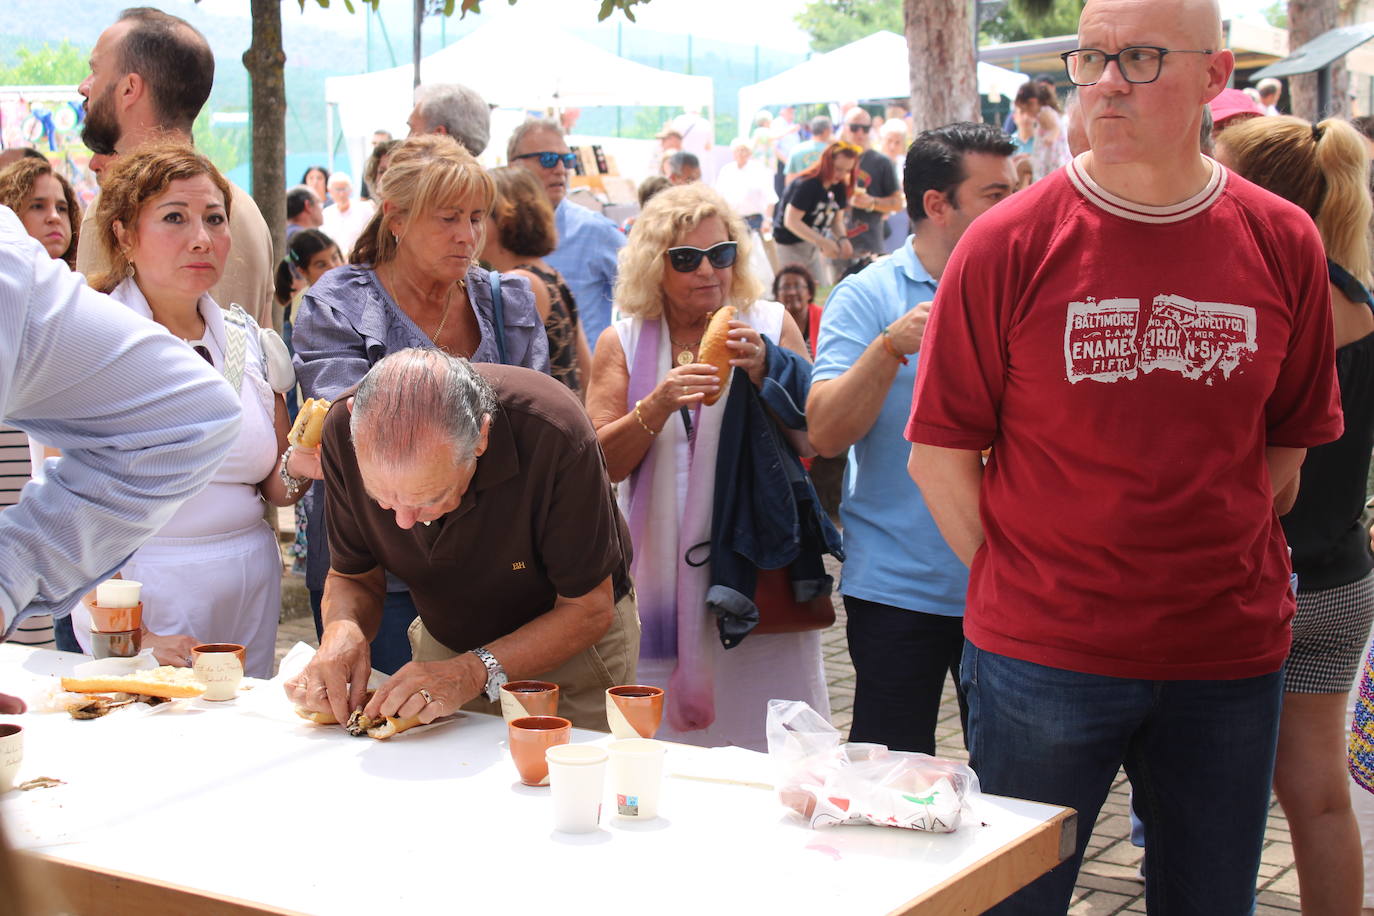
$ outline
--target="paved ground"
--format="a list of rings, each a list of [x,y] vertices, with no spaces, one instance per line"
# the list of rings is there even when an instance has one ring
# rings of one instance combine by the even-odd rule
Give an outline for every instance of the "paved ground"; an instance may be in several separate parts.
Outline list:
[[[1104,916],[1145,913],[1144,887],[1137,874],[1141,853],[1129,841],[1128,788],[1124,773],[1119,775],[1094,831],[1070,910],[1071,916]],[[1257,916],[1287,916],[1300,911],[1297,879],[1286,819],[1276,801],[1272,803],[1260,873]],[[842,604],[836,600],[837,624],[825,633],[823,644],[834,726],[845,732],[851,723],[855,673],[850,662],[844,628],[845,616]],[[300,608],[304,615],[283,620],[278,636],[278,660],[297,640],[315,644],[314,629],[299,577],[287,576],[284,582],[285,614]],[[939,755],[950,759],[967,760],[953,687],[947,683],[942,716],[937,733]]]

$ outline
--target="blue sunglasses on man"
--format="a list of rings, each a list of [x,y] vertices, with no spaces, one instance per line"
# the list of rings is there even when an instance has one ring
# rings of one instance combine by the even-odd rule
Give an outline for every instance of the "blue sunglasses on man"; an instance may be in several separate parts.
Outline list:
[[[541,167],[548,169],[554,168],[560,159],[566,168],[573,168],[577,160],[577,155],[571,152],[562,154],[551,151],[533,152],[514,156],[513,160],[537,158]]]

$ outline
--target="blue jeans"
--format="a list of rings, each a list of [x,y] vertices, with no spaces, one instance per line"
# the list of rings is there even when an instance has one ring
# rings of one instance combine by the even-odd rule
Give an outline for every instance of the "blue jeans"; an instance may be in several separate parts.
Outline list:
[[[1037,916],[1066,912],[1090,834],[1119,767],[1125,765],[1145,829],[1146,912],[1157,915],[1238,916],[1251,912],[1268,810],[1283,686],[1282,671],[1253,678],[1219,681],[1152,681],[1115,678],[1060,670],[983,651],[968,643],[960,670],[969,702],[969,760],[986,792],[1073,807],[1079,812],[1077,847],[1072,858],[988,912]]]
[[[54,619],[54,626],[55,648],[60,651],[83,654],[84,652],[74,634],[74,628],[70,615]]]
[[[892,749],[935,754],[935,734],[947,672],[954,677],[962,724],[966,724],[966,706],[960,685],[959,668],[964,642],[961,616],[944,616],[899,608],[847,595],[843,598],[847,616],[846,635],[856,677],[850,741],[880,743]]]
[[[392,674],[411,660],[411,648],[407,633],[408,627],[418,614],[409,592],[386,592],[381,623],[370,645],[371,653],[371,667],[386,674]],[[323,590],[312,590],[309,593],[318,639],[322,634],[322,602]]]

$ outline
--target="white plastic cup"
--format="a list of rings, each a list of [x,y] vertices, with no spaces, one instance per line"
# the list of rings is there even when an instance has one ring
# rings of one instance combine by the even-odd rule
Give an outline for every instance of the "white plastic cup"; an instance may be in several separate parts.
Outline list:
[[[547,748],[546,754],[553,805],[555,830],[567,833],[589,833],[598,830],[605,782],[608,754],[605,748],[587,745],[564,744]]]
[[[96,588],[96,603],[100,606],[108,608],[136,607],[141,602],[141,591],[142,583],[133,580],[121,579],[110,579],[98,584]]]
[[[618,817],[629,820],[645,821],[656,817],[663,772],[663,765],[666,748],[662,742],[651,739],[636,738],[613,741],[608,746],[611,777],[611,790],[614,796],[615,813]]]
[[[0,725],[0,794],[7,792],[13,787],[23,756],[23,727],[16,724],[6,723]]]

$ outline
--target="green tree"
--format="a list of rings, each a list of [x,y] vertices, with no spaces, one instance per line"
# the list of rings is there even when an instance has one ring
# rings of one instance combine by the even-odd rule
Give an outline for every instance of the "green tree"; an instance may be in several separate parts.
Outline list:
[[[249,133],[246,126],[236,125],[212,125],[208,105],[194,120],[192,134],[195,147],[223,172],[229,172],[246,160],[249,154]]]
[[[1053,4],[1046,15],[1037,15],[1027,9],[1025,4],[1013,0],[1001,7],[998,13],[982,23],[980,29],[980,43],[999,43],[1057,36],[1075,33],[1084,0],[1053,0]]]
[[[886,30],[901,34],[903,30],[903,0],[812,0],[795,17],[796,24],[811,36],[811,46],[814,51],[822,53],[830,51],[879,31]]]
[[[89,52],[71,44],[66,38],[56,48],[45,42],[41,47],[34,49],[22,47],[17,50],[18,63],[0,70],[0,85],[76,85],[84,80],[89,71],[87,61]]]
[[[1270,5],[1262,10],[1262,14],[1268,24],[1274,27],[1284,29],[1288,29],[1288,7],[1287,0],[1276,0]]]
[[[796,24],[811,36],[811,48],[819,53],[829,51],[881,30],[903,33],[903,0],[812,0],[795,17]],[[996,43],[1075,33],[1083,0],[1048,0],[1052,5],[1047,13],[1036,12],[1035,5],[1021,0],[1003,3],[994,15],[984,18],[980,27],[980,43]]]

